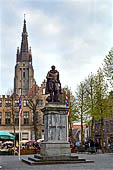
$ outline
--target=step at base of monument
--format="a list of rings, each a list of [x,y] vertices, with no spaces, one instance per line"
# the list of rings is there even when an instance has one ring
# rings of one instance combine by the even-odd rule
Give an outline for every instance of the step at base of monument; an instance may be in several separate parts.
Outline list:
[[[37,162],[49,162],[53,161],[56,162],[60,162],[58,161],[62,162],[65,161],[63,162],[68,161],[87,161],[84,159],[80,159],[70,160],[72,159],[68,160],[62,160],[64,159],[60,160],[41,160],[36,158],[30,157],[28,157],[28,160],[31,160]]]
[[[33,156],[29,157],[27,158],[29,159],[22,159],[22,161],[30,165],[40,165],[55,164],[69,164],[84,163],[94,163],[94,161],[83,159],[77,157],[79,156],[75,156],[75,159],[74,156],[71,156],[69,160],[69,158],[63,159],[62,155],[60,160],[60,158],[51,159],[51,161],[49,157],[49,160],[44,158],[44,160],[42,156],[38,155],[34,155],[34,158]],[[40,156],[41,159],[39,159]]]
[[[78,156],[64,156],[66,155],[60,156],[42,156],[39,154],[34,155],[35,158],[42,160],[78,160]]]

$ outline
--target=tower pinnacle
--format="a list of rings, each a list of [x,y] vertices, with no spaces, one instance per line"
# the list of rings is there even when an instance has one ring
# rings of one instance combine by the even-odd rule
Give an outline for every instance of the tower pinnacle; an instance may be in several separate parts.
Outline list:
[[[23,33],[27,33],[26,28],[26,24],[25,13],[24,16],[24,22]]]
[[[27,34],[27,29],[26,29],[26,21],[24,17],[24,26],[23,26],[23,32],[22,32],[22,42],[21,42],[21,49],[20,51],[22,56],[23,55],[23,53],[28,53],[28,39],[27,38],[28,37],[28,34]],[[25,54],[24,55],[25,55]]]

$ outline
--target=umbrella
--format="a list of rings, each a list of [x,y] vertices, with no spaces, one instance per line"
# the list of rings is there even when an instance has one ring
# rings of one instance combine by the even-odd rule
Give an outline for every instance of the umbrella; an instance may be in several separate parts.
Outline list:
[[[20,143],[24,144],[28,142],[28,140],[24,140],[20,141]]]
[[[13,142],[11,141],[7,141],[5,142],[1,143],[3,144],[13,144]]]
[[[45,140],[43,139],[38,139],[37,142],[39,143]]]
[[[4,131],[0,131],[0,139],[3,140],[15,140],[15,136],[9,133]]]
[[[37,141],[33,140],[30,140],[26,143],[35,143]]]

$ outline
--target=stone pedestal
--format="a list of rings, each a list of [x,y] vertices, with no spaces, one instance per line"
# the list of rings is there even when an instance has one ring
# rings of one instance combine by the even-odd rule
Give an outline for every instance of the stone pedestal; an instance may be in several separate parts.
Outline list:
[[[74,155],[71,155],[70,145],[71,144],[67,142],[67,128],[68,130],[67,123],[67,119],[66,110],[67,110],[64,105],[58,104],[52,104],[48,103],[42,111],[44,112],[44,119],[45,131],[44,142],[41,143],[41,147],[40,154],[35,154],[34,157],[28,157],[28,160],[23,158],[23,159],[21,160],[30,165],[41,165],[60,164],[66,164],[85,163],[91,163],[95,161],[88,161],[84,159],[79,159],[78,156]]]
[[[66,109],[65,105],[57,103],[48,103],[42,111],[43,111],[44,115],[44,132],[45,130],[44,138],[44,142],[41,143],[41,146],[40,155],[45,156],[55,156],[53,157],[62,156],[69,156],[71,155],[70,144],[67,140],[68,138],[68,123],[67,125],[68,118],[66,114],[67,107]]]

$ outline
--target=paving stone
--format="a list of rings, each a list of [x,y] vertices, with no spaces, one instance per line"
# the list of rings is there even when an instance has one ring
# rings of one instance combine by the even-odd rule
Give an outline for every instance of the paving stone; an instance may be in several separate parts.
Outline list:
[[[94,163],[82,164],[63,164],[45,165],[31,166],[26,164],[21,161],[18,160],[18,156],[0,156],[0,165],[2,166],[2,170],[34,170],[66,170],[113,170],[113,154],[95,154],[97,155],[91,154],[75,154],[81,158],[84,158],[88,160],[92,160],[96,161]],[[22,155],[21,158],[26,158],[30,156],[28,155],[29,156]]]

